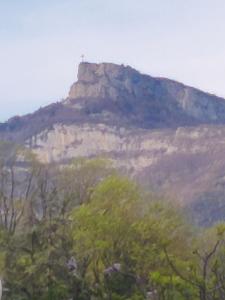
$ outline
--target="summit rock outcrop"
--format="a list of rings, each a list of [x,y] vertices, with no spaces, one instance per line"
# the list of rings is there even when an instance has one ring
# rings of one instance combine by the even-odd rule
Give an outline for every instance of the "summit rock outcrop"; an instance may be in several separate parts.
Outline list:
[[[196,89],[168,79],[162,78],[156,78],[146,75],[141,74],[134,69],[128,66],[118,65],[105,63],[99,64],[81,63],[78,72],[78,81],[73,84],[70,90],[68,98],[68,103],[77,105],[83,98],[83,104],[92,111],[116,113],[121,116],[123,120],[141,127],[147,128],[189,126],[206,123],[225,123],[225,100],[216,96],[208,94]]]

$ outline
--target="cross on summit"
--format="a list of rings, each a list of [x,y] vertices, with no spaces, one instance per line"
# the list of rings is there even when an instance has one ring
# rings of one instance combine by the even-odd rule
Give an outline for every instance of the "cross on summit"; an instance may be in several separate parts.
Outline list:
[[[83,53],[81,56],[81,62],[84,62],[84,59],[85,55]]]

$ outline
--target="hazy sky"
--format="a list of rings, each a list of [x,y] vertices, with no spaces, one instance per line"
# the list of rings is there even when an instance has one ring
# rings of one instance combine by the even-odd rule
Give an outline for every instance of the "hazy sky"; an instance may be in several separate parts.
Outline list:
[[[59,100],[67,95],[69,87],[76,80],[77,66],[83,52],[88,62],[111,62],[129,64],[141,71],[156,76],[168,77],[225,97],[225,0],[73,0],[0,0],[0,122],[12,116],[30,112],[46,104]]]

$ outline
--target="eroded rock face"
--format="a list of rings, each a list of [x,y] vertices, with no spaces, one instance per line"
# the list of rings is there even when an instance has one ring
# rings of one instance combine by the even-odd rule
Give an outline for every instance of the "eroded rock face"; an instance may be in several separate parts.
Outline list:
[[[136,115],[136,119],[143,121],[143,127],[161,127],[164,125],[169,125],[174,127],[182,125],[191,125],[199,123],[224,123],[225,119],[225,100],[221,98],[200,91],[171,80],[162,78],[156,78],[141,74],[135,70],[128,66],[103,63],[99,64],[81,63],[79,67],[78,76],[78,81],[72,85],[68,96],[67,103],[71,103],[71,99],[87,99],[94,102],[97,107],[96,98],[100,101],[102,106],[102,110],[110,110],[110,106],[107,101],[110,99],[110,103],[113,103],[114,111],[120,112],[121,108],[130,118]],[[105,104],[106,105],[100,100],[105,99]]]
[[[183,205],[200,205],[203,195],[207,200],[213,191],[221,199],[225,194],[224,186],[225,184],[225,162],[224,158],[225,148],[225,127],[213,125],[174,129],[146,130],[130,130],[124,128],[110,127],[103,124],[96,124],[95,126],[88,124],[83,124],[82,126],[72,125],[68,126],[61,124],[56,124],[53,129],[44,131],[28,140],[26,143],[38,156],[41,161],[46,162],[56,161],[59,162],[65,162],[74,157],[105,157],[111,160],[115,166],[123,169],[131,176],[135,177],[143,184],[158,192],[162,193],[168,197],[178,200]]]
[[[140,74],[135,70],[130,67],[126,67],[113,64],[97,64],[81,63],[79,67],[78,74],[78,81],[73,84],[70,90],[68,98],[70,99],[85,98],[109,98],[115,101],[121,97],[123,93],[131,94],[137,92],[133,87],[133,83],[139,79]]]

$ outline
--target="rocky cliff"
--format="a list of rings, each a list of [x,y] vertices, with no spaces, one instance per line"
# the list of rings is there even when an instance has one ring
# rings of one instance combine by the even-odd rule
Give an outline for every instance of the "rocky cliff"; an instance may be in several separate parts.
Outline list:
[[[128,66],[104,63],[100,64],[81,63],[78,72],[78,79],[72,86],[66,99],[62,101],[41,109],[32,114],[21,117],[15,117],[0,126],[0,139],[5,140],[10,140],[21,144],[33,150],[43,162],[56,161],[60,163],[68,162],[71,158],[83,156],[90,157],[103,156],[111,159],[116,165],[148,187],[178,201],[193,210],[201,223],[209,223],[216,220],[225,218],[225,162],[224,158],[225,146],[225,100],[165,78],[156,78],[142,74]]]
[[[95,112],[107,112],[116,113],[127,119],[128,123],[137,125],[140,127],[148,128],[163,127],[168,126],[173,127],[203,123],[225,123],[225,103],[224,99],[202,92],[174,81],[162,78],[155,78],[141,74],[130,67],[120,66],[113,64],[95,64],[83,63],[79,65],[78,77],[78,81],[72,85],[69,94],[68,99],[66,103],[77,106],[80,99],[86,99],[86,101],[81,103]]]

